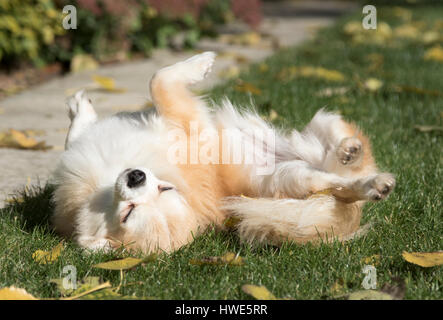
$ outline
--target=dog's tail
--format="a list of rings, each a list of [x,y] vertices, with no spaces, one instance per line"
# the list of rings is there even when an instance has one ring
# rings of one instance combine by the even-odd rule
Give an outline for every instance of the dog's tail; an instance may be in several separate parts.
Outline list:
[[[335,239],[342,241],[350,239],[359,234],[358,230],[361,216],[361,205],[357,203],[344,203],[329,195],[315,195],[305,200],[293,199],[279,199],[236,197],[226,198],[223,202],[222,208],[229,211],[239,221],[236,227],[242,240],[249,242],[263,242],[278,245],[285,241],[290,241],[300,243],[324,241],[328,242]]]

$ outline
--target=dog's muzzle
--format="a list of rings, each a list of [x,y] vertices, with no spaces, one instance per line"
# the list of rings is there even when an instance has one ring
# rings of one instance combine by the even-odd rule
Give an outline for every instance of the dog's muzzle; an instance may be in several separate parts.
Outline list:
[[[136,169],[135,170],[131,170],[127,175],[127,187],[129,188],[133,188],[138,187],[146,183],[146,175],[143,171]]]

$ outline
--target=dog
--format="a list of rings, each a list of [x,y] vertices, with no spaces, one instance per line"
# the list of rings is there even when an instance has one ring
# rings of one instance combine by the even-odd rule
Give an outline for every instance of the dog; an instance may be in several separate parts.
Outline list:
[[[354,124],[345,121],[338,115],[320,109],[302,132],[283,133],[262,119],[253,108],[235,108],[227,98],[212,109],[205,100],[191,92],[189,86],[204,79],[211,70],[215,57],[214,52],[206,52],[159,70],[150,81],[149,87],[155,110],[132,113],[122,113],[100,120],[84,91],[78,92],[67,100],[71,122],[64,151],[54,174],[55,189],[53,197],[55,208],[51,221],[56,231],[64,237],[72,238],[82,247],[92,250],[110,250],[122,247],[147,253],[159,251],[171,252],[189,243],[210,226],[223,227],[226,218],[232,216],[238,218],[236,228],[241,239],[246,242],[280,244],[285,241],[300,243],[350,239],[358,233],[363,204],[368,201],[381,201],[391,193],[395,185],[393,174],[379,172],[373,157],[369,140]],[[241,161],[231,161],[223,148],[225,131],[240,133],[241,138],[229,140],[241,143]],[[245,162],[246,158],[259,160]],[[194,155],[207,155],[200,159]]]

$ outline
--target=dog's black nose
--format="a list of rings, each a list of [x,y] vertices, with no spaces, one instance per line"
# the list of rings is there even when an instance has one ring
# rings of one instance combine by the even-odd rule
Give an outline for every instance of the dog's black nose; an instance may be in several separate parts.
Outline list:
[[[142,184],[146,181],[146,176],[144,172],[136,169],[131,171],[128,174],[128,179],[127,186],[130,188],[136,187]]]

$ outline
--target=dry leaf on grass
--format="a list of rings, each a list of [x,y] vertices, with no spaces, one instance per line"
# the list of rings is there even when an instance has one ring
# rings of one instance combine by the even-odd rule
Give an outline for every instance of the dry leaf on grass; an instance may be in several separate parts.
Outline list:
[[[383,86],[383,82],[382,81],[375,78],[368,78],[364,83],[364,87],[368,90],[372,92],[376,92],[377,91]]]
[[[443,264],[443,251],[433,252],[408,252],[404,251],[402,254],[403,258],[407,261],[414,264],[418,265],[422,267],[431,267],[438,266]]]
[[[199,259],[191,259],[188,263],[195,265],[223,265],[240,266],[244,264],[242,257],[231,252],[229,252],[222,256],[218,256],[206,257]]]
[[[114,260],[97,264],[92,267],[109,270],[124,270],[133,268],[146,261],[145,260],[131,257],[130,257],[122,259]]]
[[[18,288],[11,286],[12,287],[8,287],[0,289],[0,300],[38,300],[37,298],[30,294],[24,289]]]
[[[442,96],[443,94],[442,92],[435,90],[431,90],[419,88],[411,86],[394,86],[394,90],[401,93],[403,92],[407,93],[411,93],[423,95],[440,96]]]
[[[59,243],[59,244],[49,251],[39,250],[35,251],[32,255],[33,260],[41,264],[50,264],[57,260],[64,248],[63,245],[63,241]]]
[[[291,66],[281,70],[277,75],[278,79],[286,81],[294,79],[295,77],[299,77],[316,78],[328,81],[340,82],[346,79],[344,75],[340,72],[336,70],[333,70],[320,67],[304,66]]]
[[[413,127],[422,132],[440,131],[443,131],[443,127],[439,126],[423,125],[417,125]]]
[[[72,296],[65,298],[60,299],[62,300],[75,300],[86,296],[93,293],[107,288],[111,288],[112,287],[110,283],[111,282],[106,282],[91,288],[86,286],[83,286],[76,290],[72,295]]]
[[[440,35],[438,32],[434,31],[430,30],[432,31],[427,31],[424,33],[423,34],[421,38],[422,42],[426,44],[431,44],[435,42],[439,41],[440,37]]]
[[[443,62],[443,48],[438,45],[429,49],[425,52],[424,59],[427,60],[435,60],[433,61]]]
[[[45,141],[38,142],[33,138],[28,136],[25,131],[21,131],[13,129],[9,129],[8,131],[0,133],[0,148],[10,148],[32,150],[47,150],[53,147],[46,145]]]
[[[83,292],[87,291],[100,285],[100,278],[98,277],[87,277],[82,280],[76,283],[77,288],[76,289],[72,288],[65,288],[65,286],[63,283],[64,279],[63,278],[57,279],[52,279],[51,278],[50,283],[54,283],[57,287],[58,291],[63,295],[61,296],[77,295]]]
[[[258,300],[277,300],[277,298],[264,286],[259,286],[246,284],[242,286],[242,290],[253,297]]]
[[[380,263],[380,259],[382,257],[378,254],[376,254],[371,256],[363,258],[361,261],[363,264],[370,265],[378,266]]]
[[[243,82],[243,81],[236,85],[234,89],[239,92],[252,93],[250,94],[259,95],[261,94],[261,90],[252,84],[247,82]]]

